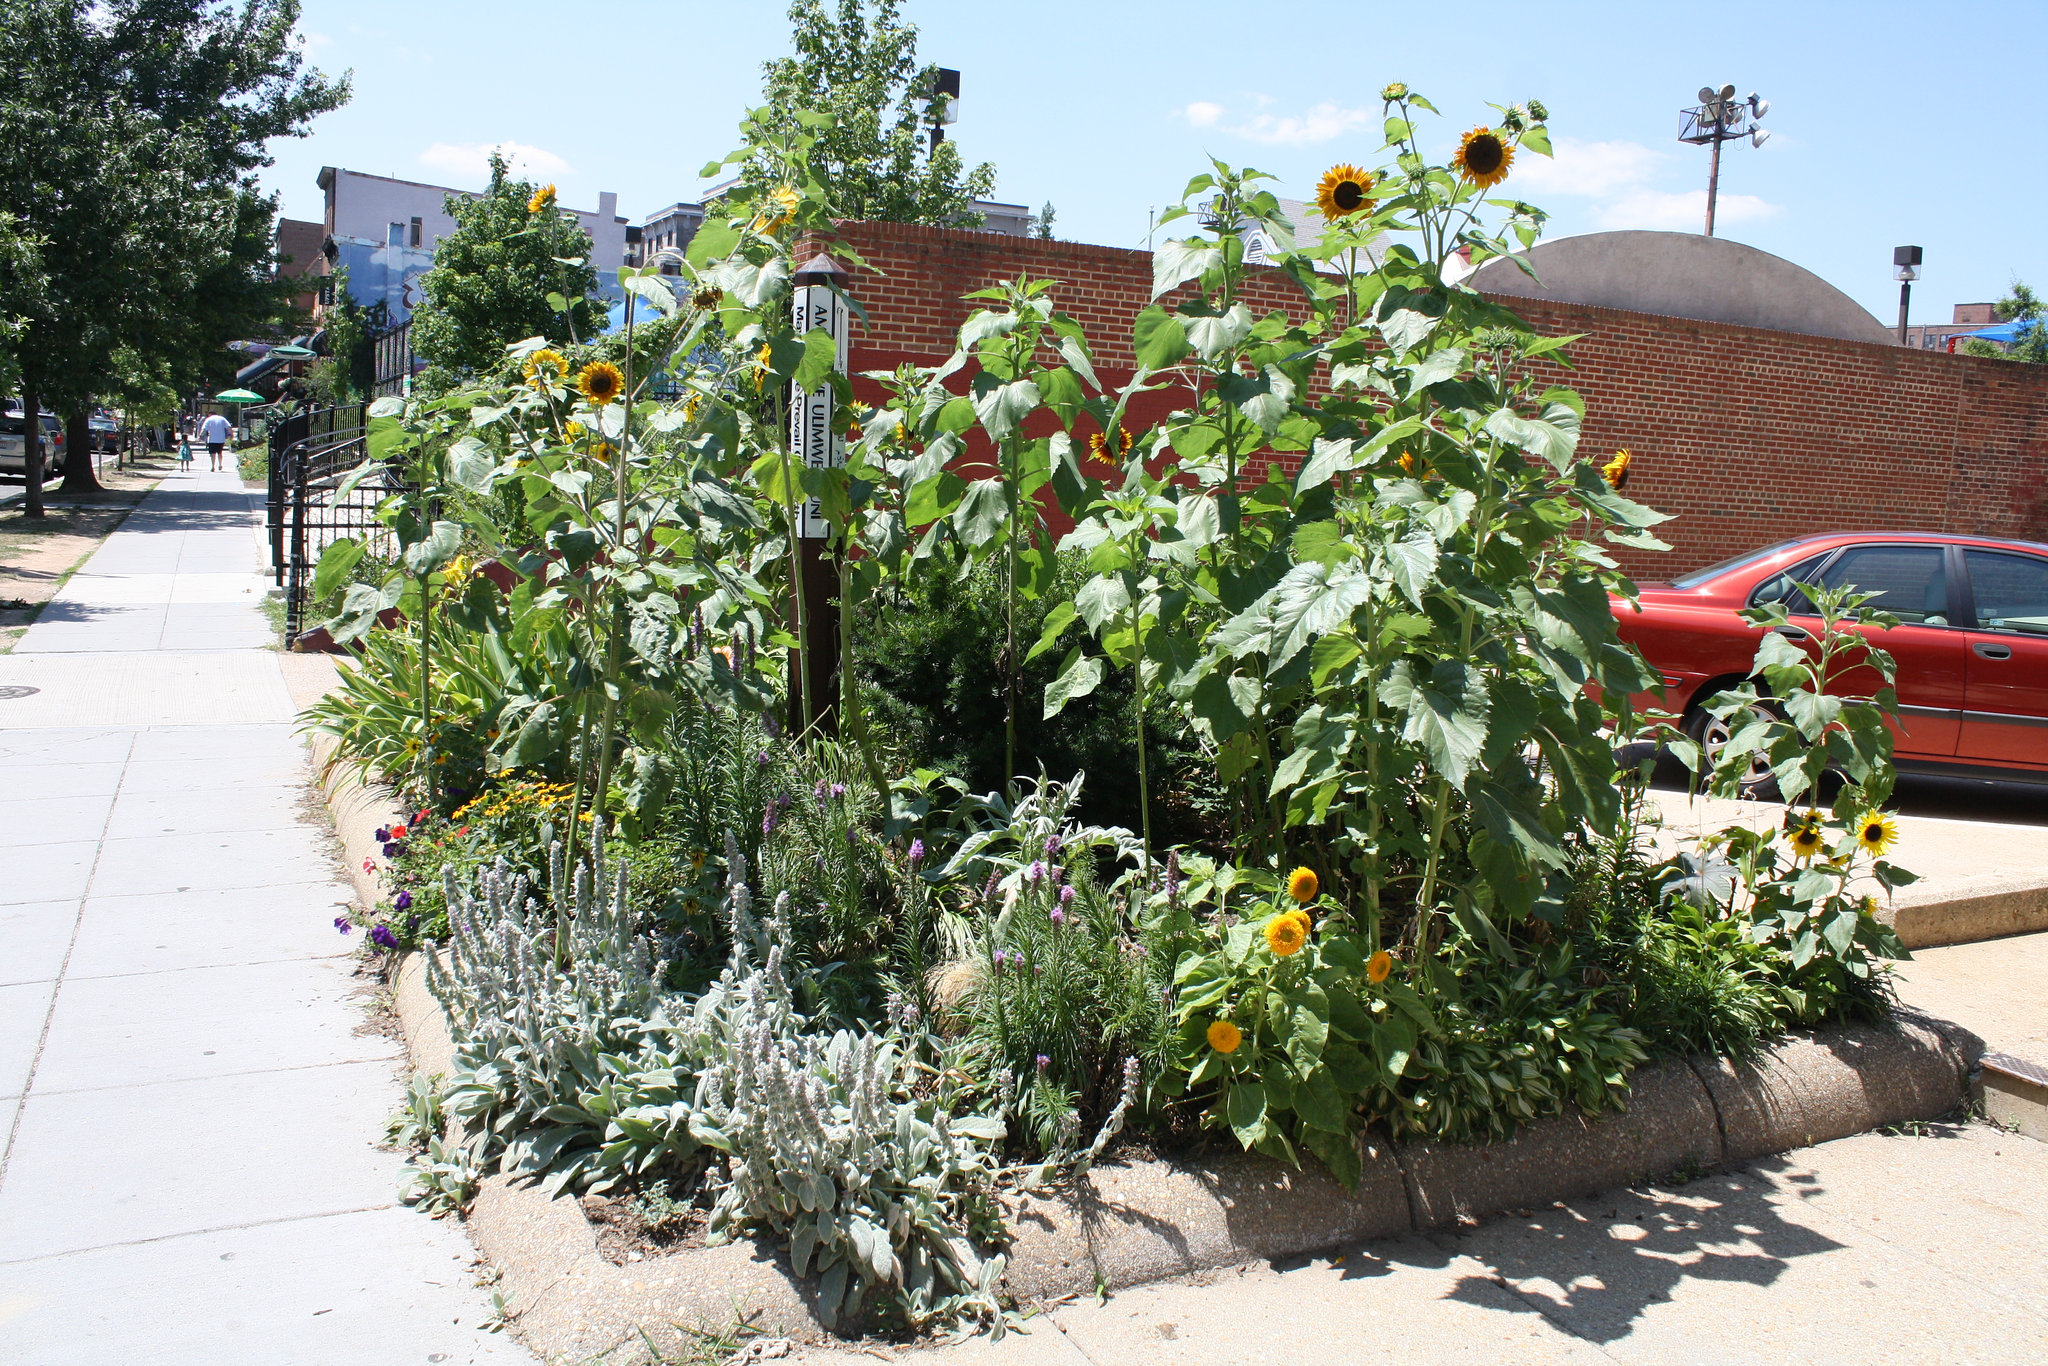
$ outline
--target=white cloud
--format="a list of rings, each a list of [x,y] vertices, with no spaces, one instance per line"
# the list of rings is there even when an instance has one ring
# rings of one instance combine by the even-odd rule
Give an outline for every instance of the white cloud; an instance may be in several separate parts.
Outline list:
[[[1367,109],[1345,107],[1326,100],[1300,115],[1281,115],[1263,111],[1226,122],[1227,108],[1209,101],[1197,101],[1179,111],[1193,127],[1216,128],[1231,136],[1259,143],[1297,146],[1325,142],[1374,123],[1377,116]],[[1253,96],[1254,104],[1262,109],[1274,103],[1270,96]]]
[[[1598,208],[1597,220],[1604,229],[1648,229],[1697,231],[1703,228],[1707,195],[1704,188],[1682,192],[1663,192],[1644,189],[1632,192]],[[1755,195],[1722,193],[1716,197],[1716,225],[1741,224],[1776,217],[1783,209]]]
[[[476,143],[464,144],[435,143],[420,154],[418,160],[420,164],[445,173],[481,181],[488,177],[490,153],[494,150],[501,152],[515,171],[550,177],[572,174],[574,170],[562,157],[540,148],[509,141],[493,145]]]
[[[1524,151],[1515,159],[1513,192],[1540,205],[1552,196],[1571,195],[1588,199],[1594,220],[1602,229],[1699,230],[1704,222],[1706,189],[1678,191],[1659,190],[1652,182],[1679,171],[1705,173],[1703,168],[1673,154],[1629,141],[1585,142],[1560,138],[1554,159]],[[1782,212],[1781,207],[1754,195],[1722,193],[1717,200],[1717,223],[1738,224],[1771,218]]]

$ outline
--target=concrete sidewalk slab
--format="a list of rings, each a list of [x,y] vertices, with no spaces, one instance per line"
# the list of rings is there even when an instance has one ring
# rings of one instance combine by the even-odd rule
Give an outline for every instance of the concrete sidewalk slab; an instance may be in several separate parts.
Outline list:
[[[473,1282],[461,1228],[405,1211],[395,1199],[402,1157],[379,1148],[385,1119],[402,1101],[397,1045],[365,1016],[368,985],[332,922],[349,898],[325,819],[304,820],[307,764],[282,663],[259,605],[266,589],[252,497],[226,474],[183,476],[142,503],[0,664],[0,682],[36,690],[0,700],[0,817],[13,817],[0,892],[0,983],[0,1360],[42,1363],[284,1361],[376,1366],[398,1360],[531,1363],[519,1343],[480,1331],[490,1300]]]

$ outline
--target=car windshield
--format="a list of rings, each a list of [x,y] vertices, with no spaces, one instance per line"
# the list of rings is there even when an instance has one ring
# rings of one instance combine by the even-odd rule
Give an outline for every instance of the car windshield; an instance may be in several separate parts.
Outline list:
[[[1763,560],[1796,543],[1795,541],[1785,541],[1764,548],[1739,555],[1673,580],[1673,587],[1682,590],[1695,588],[1721,575]]]

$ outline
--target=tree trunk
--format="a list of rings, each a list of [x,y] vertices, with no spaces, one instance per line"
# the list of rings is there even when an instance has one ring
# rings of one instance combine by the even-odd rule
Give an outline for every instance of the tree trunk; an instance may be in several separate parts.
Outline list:
[[[44,455],[40,422],[40,400],[34,380],[24,372],[22,379],[22,407],[24,418],[25,483],[24,516],[30,519],[41,519],[44,515],[42,484],[44,469]]]
[[[82,408],[69,415],[66,421],[66,459],[63,482],[60,491],[69,494],[88,494],[102,490],[95,472],[92,447],[93,435],[89,419],[89,409]]]

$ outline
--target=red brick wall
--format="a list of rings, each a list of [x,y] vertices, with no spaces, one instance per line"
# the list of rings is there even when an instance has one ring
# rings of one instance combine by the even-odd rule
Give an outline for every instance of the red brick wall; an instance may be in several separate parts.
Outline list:
[[[1624,446],[1636,455],[1628,493],[1676,517],[1659,532],[1674,548],[1670,555],[1628,555],[1624,561],[1637,574],[1667,576],[1794,535],[1827,530],[1944,530],[2048,541],[2048,368],[1571,304],[1501,297],[1541,334],[1588,334],[1569,349],[1574,368],[1555,375],[1585,396],[1588,412],[1582,450],[1599,457]],[[843,234],[867,261],[848,286],[870,315],[866,331],[856,324],[851,360],[855,372],[943,361],[971,307],[960,296],[1022,274],[1056,280],[1056,304],[1085,325],[1105,384],[1121,385],[1131,373],[1131,319],[1150,301],[1151,260],[1143,251],[891,224],[849,223]],[[1255,315],[1280,307],[1305,313],[1297,289],[1274,272],[1260,272],[1246,292]],[[1131,409],[1132,426],[1141,427],[1184,403],[1184,395],[1166,391]]]

